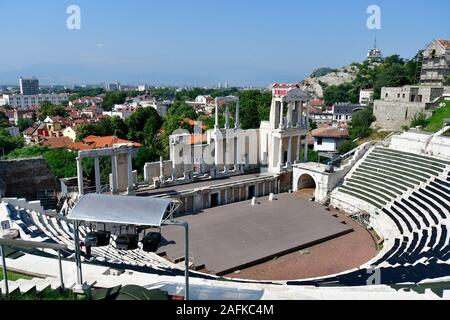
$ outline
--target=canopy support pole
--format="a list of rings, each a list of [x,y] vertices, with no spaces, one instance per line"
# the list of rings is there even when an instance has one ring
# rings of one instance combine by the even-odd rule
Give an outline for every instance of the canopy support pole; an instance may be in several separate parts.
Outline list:
[[[184,227],[185,231],[185,300],[189,300],[189,226],[187,222],[177,221],[169,221],[164,224],[169,225],[180,226]]]
[[[75,258],[77,277],[77,284],[81,286],[82,286],[83,282],[82,276],[82,272],[81,255],[80,250],[79,229],[79,221],[74,221],[74,225],[75,229],[74,231],[75,249]]]

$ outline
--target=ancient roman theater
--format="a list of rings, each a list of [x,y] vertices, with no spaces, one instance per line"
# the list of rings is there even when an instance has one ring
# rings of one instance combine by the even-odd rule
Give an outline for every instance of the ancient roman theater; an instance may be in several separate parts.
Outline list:
[[[12,241],[19,239],[36,243],[36,248],[9,250],[3,254],[10,269],[35,274],[35,279],[9,283],[9,291],[41,290],[61,286],[59,278],[63,276],[66,287],[77,288],[88,286],[107,288],[129,284],[162,289],[172,295],[184,296],[186,287],[185,270],[189,272],[189,299],[407,299],[448,298],[450,267],[449,201],[450,181],[450,139],[444,135],[448,127],[435,134],[416,131],[393,134],[381,141],[368,141],[350,152],[324,164],[308,162],[309,97],[297,85],[273,84],[270,119],[255,130],[242,130],[239,121],[239,97],[216,98],[216,128],[206,132],[206,143],[194,144],[189,133],[177,133],[170,137],[170,159],[144,165],[146,185],[137,185],[132,163],[133,149],[130,145],[117,145],[111,148],[78,152],[78,188],[67,196],[61,211],[44,210],[40,203],[16,198],[1,198],[0,215],[4,237]],[[96,178],[96,190],[87,190],[84,185],[82,165],[84,159],[93,158],[99,176],[99,157],[111,157],[110,189],[105,190]],[[231,102],[236,109],[235,124],[231,126],[229,116]],[[225,127],[220,127],[219,115],[225,115]]]

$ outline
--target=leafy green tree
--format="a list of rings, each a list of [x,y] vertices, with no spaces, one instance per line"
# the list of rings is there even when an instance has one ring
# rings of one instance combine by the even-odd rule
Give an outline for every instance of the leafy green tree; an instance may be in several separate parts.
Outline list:
[[[338,148],[338,152],[342,154],[345,154],[349,152],[358,147],[358,144],[352,140],[345,140]]]
[[[408,84],[408,76],[406,70],[404,66],[399,64],[393,64],[381,70],[379,74],[375,83],[374,88],[377,93],[380,93],[382,87],[399,87]]]
[[[142,146],[139,150],[136,156],[133,160],[133,168],[135,168],[138,170],[138,174],[143,174],[143,170],[145,165],[145,163],[158,161],[160,156],[160,151],[156,148],[152,147],[148,147]]]
[[[28,147],[23,147],[16,149],[13,151],[8,155],[8,159],[23,159],[36,157],[43,156],[48,150],[49,152],[49,148],[45,146],[30,146]]]
[[[169,117],[175,117],[188,119],[195,120],[198,118],[198,115],[194,108],[190,105],[184,102],[175,102],[169,108],[166,116]]]
[[[376,120],[373,114],[373,108],[367,108],[362,110],[358,111],[353,114],[351,123],[350,132],[350,136],[352,140],[357,138],[361,138],[369,136],[372,132],[370,127],[372,123]]]
[[[247,90],[239,92],[240,104],[240,111],[239,115],[242,129],[254,129],[259,128],[261,121],[265,121],[269,120],[270,114],[271,96],[271,92],[262,92],[258,90]]]
[[[354,101],[354,95],[350,94],[353,88],[352,84],[343,84],[338,86],[332,85],[328,87],[324,90],[324,99],[326,103],[326,104],[331,105],[340,102],[355,102],[351,100],[353,99]]]
[[[42,121],[49,116],[53,117],[54,116],[68,117],[68,113],[63,106],[58,105],[54,105],[51,103],[47,101],[46,101],[41,104],[41,105],[39,109],[40,117],[39,115],[39,120]]]
[[[22,132],[27,129],[31,127],[34,123],[35,122],[31,119],[27,118],[20,118],[17,123],[18,129],[19,127],[20,132]]]
[[[101,118],[97,123],[91,124],[84,124],[79,127],[77,131],[77,141],[81,140],[91,135],[100,136],[115,136],[122,139],[127,139],[128,131],[128,126],[119,116],[115,116],[111,118]]]
[[[0,156],[4,152],[5,155],[7,155],[12,151],[19,148],[22,148],[24,144],[24,140],[22,136],[13,137],[5,130],[0,129],[0,148],[3,148],[3,151],[0,151]]]
[[[77,153],[73,151],[65,149],[52,149],[44,153],[44,157],[49,167],[53,173],[58,179],[62,178],[73,177],[77,175],[77,171],[76,162]]]
[[[311,130],[314,130],[318,128],[318,126],[316,122],[314,120],[310,119],[309,120],[309,125]]]
[[[449,75],[446,80],[446,85],[449,86],[450,86],[450,75]]]
[[[419,113],[412,118],[411,123],[411,127],[418,127],[418,126],[422,127],[426,127],[428,124],[429,123],[427,117],[424,113]]]
[[[79,141],[91,135],[96,135],[97,133],[97,129],[95,124],[94,124],[89,123],[89,124],[81,124],[77,130],[77,134],[76,138],[78,142]]]
[[[4,113],[0,112],[0,129],[3,128],[5,128],[9,126],[9,119]]]
[[[139,108],[125,121],[129,129],[128,136],[129,140],[138,142],[144,144],[150,145],[157,137],[159,131],[163,123],[162,119],[156,110],[152,108]]]
[[[103,99],[103,103],[102,105],[103,109],[107,111],[111,111],[116,104],[123,104],[126,100],[127,96],[127,92],[108,92]]]

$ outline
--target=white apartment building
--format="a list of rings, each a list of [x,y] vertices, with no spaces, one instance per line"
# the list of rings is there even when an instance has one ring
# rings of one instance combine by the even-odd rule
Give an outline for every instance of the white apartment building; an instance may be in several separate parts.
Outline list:
[[[359,104],[364,105],[368,105],[368,104],[373,102],[374,89],[364,89],[360,91],[360,93]]]
[[[43,102],[47,101],[51,103],[56,105],[61,104],[68,101],[69,94],[62,93],[64,94],[50,94],[28,95],[21,95],[17,94],[7,95],[3,95],[3,99],[5,104],[9,105],[13,108],[21,110],[25,110],[30,109],[33,107],[40,106]]]

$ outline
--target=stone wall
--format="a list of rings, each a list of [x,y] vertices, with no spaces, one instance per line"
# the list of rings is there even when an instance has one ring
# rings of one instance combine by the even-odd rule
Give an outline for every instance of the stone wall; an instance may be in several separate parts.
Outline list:
[[[57,190],[58,186],[56,179],[43,158],[32,158],[34,159],[10,160],[0,161],[0,178],[4,181],[6,188],[6,197],[23,197],[29,200],[36,200],[37,191],[42,190]]]
[[[403,126],[409,126],[414,116],[421,113],[425,113],[425,104],[412,102],[390,101],[376,100],[374,103],[374,115],[376,118],[376,125],[378,128],[390,131],[401,131]]]

